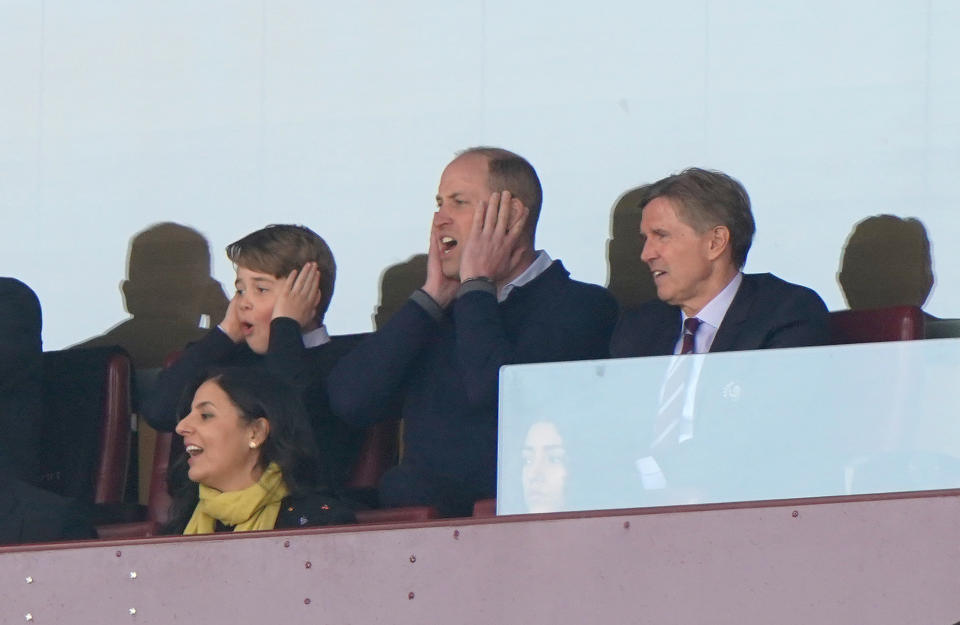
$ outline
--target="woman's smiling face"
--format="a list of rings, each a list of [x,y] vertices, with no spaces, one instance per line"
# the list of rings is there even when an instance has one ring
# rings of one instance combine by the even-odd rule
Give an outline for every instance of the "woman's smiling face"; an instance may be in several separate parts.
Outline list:
[[[255,483],[263,472],[260,463],[261,447],[269,427],[266,419],[260,418],[251,422],[245,419],[226,392],[213,379],[205,382],[198,388],[194,396],[190,412],[176,425],[176,431],[182,438],[189,457],[189,479],[224,492],[241,490]]]

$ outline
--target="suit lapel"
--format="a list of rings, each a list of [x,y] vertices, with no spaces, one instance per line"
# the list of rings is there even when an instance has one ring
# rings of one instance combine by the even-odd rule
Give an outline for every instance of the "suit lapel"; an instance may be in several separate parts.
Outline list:
[[[655,341],[652,351],[653,355],[673,355],[676,344],[679,339],[682,315],[680,308],[673,306],[668,306],[660,321],[660,328],[653,334]]]
[[[741,326],[748,318],[750,309],[755,299],[756,289],[752,276],[744,274],[741,284],[718,330],[711,347],[710,352],[716,352],[731,351],[735,347],[741,331]]]

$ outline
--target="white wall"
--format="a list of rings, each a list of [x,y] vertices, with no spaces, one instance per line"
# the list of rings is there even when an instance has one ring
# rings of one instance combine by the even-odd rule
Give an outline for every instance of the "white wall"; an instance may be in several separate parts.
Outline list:
[[[301,222],[320,232],[333,247],[341,270],[328,324],[336,333],[369,330],[382,269],[424,250],[439,172],[456,150],[475,144],[498,144],[526,155],[542,175],[546,199],[538,241],[582,280],[606,283],[605,247],[611,209],[624,190],[693,164],[726,170],[743,181],[753,197],[759,232],[746,269],[771,272],[818,289],[831,308],[845,307],[835,279],[841,248],[853,225],[867,215],[886,212],[922,219],[932,241],[937,284],[926,308],[934,314],[960,317],[960,253],[949,244],[960,237],[960,193],[954,184],[960,163],[960,6],[948,0],[770,3],[757,0],[591,3],[421,0],[407,3],[225,0],[159,2],[0,0],[0,212],[0,274],[17,276],[34,287],[44,304],[46,349],[59,348],[100,333],[126,317],[119,291],[130,237],[157,221],[176,221],[196,228],[210,240],[218,280],[232,285],[232,270],[221,251],[227,243],[270,222]]]

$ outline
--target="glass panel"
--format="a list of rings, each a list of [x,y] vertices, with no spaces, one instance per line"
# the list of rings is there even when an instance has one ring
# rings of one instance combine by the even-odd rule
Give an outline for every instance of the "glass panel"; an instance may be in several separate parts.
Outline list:
[[[960,486],[960,409],[956,395],[960,369],[960,338],[856,345],[514,366],[506,367],[501,372],[498,514],[739,501],[950,488]]]

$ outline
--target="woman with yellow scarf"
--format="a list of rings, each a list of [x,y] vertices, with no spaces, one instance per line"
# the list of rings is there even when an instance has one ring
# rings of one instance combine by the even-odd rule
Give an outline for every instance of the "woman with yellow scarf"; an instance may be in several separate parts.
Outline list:
[[[197,387],[176,428],[187,450],[183,460],[172,464],[170,482],[174,485],[178,480],[184,484],[176,489],[166,530],[171,533],[198,534],[226,531],[243,531],[339,524],[354,522],[354,514],[322,487],[322,459],[318,458],[308,422],[296,394],[281,381],[263,371],[249,368],[224,368],[211,372]],[[190,482],[182,480],[184,467]]]

